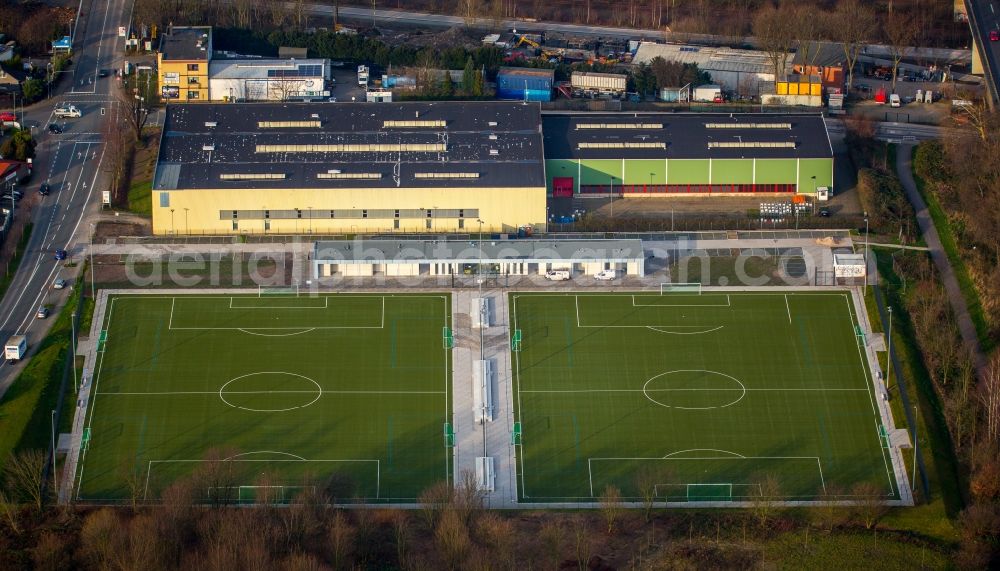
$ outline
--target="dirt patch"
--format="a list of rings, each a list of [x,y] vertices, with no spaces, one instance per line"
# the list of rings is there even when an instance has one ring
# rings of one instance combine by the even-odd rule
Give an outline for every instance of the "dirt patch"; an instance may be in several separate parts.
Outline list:
[[[150,223],[115,221],[102,221],[97,223],[95,231],[94,240],[97,243],[106,243],[110,240],[128,236],[146,236],[150,234]]]
[[[456,26],[442,32],[437,33],[424,31],[390,31],[384,30],[382,38],[388,45],[405,45],[418,48],[429,47],[442,50],[450,48],[461,47],[468,49],[473,49],[481,46],[482,31],[473,32],[465,28]]]
[[[293,258],[292,254],[285,254],[276,260],[271,258],[255,259],[227,254],[197,254],[181,259],[144,259],[132,256],[108,255],[94,255],[95,281],[103,288],[131,288],[188,287],[211,288],[254,287],[259,284],[268,285],[281,285],[291,283]]]

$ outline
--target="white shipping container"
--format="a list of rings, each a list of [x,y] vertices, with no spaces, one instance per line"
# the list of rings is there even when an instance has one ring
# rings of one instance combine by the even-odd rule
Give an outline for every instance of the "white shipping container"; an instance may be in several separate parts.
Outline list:
[[[625,92],[627,85],[627,76],[619,74],[611,74],[584,72],[573,72],[571,79],[572,88],[582,90],[595,90],[607,92]]]

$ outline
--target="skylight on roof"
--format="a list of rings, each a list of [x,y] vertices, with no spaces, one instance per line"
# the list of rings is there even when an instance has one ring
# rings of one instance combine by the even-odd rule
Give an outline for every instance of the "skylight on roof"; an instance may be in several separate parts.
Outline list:
[[[764,142],[759,141],[712,141],[708,143],[708,149],[717,148],[796,148],[797,144],[792,141]]]

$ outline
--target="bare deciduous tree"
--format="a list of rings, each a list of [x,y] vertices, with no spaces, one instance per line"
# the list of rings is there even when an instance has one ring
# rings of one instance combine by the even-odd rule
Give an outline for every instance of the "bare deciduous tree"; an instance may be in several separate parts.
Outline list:
[[[854,512],[856,516],[867,529],[871,529],[887,510],[885,503],[885,496],[878,486],[870,482],[860,482],[851,488],[851,492],[854,502]]]
[[[10,528],[15,535],[20,534],[21,530],[19,505],[8,496],[5,490],[0,489],[0,515]]]
[[[40,450],[29,450],[10,455],[6,468],[6,476],[8,484],[8,489],[13,491],[19,496],[30,500],[36,509],[41,509],[45,495],[43,487],[43,470],[48,458],[46,453]]]
[[[876,30],[877,22],[874,11],[869,2],[858,0],[844,0],[838,3],[830,23],[830,35],[841,47],[844,53],[848,74],[848,85],[853,85],[853,76],[854,68],[865,46],[872,38]]]
[[[516,564],[515,530],[511,521],[494,510],[485,513],[477,520],[476,525],[477,534],[480,544],[487,546],[490,552],[490,559],[495,562],[502,569],[514,569],[519,568]]]
[[[539,531],[539,536],[544,552],[545,559],[551,564],[546,567],[551,569],[557,565],[563,551],[566,538],[566,530],[561,520],[553,519],[544,522]]]
[[[889,48],[892,61],[892,74],[891,89],[894,93],[896,86],[899,64],[906,56],[915,39],[916,31],[914,21],[907,15],[899,11],[890,13],[886,19],[883,31]]]
[[[109,508],[103,508],[89,514],[83,522],[80,534],[81,549],[84,556],[96,569],[107,569],[112,567],[113,562],[119,559],[124,548],[125,530],[117,514]]]
[[[645,465],[637,471],[635,478],[635,485],[642,499],[644,510],[644,517],[646,522],[650,521],[651,511],[657,495],[657,485],[670,481],[670,475],[667,470],[647,465]]]
[[[417,500],[421,506],[421,511],[424,521],[428,529],[433,529],[436,523],[439,514],[444,508],[452,503],[455,495],[455,490],[447,481],[442,481],[434,484],[422,492]]]
[[[445,563],[452,569],[458,569],[472,545],[467,527],[456,510],[446,509],[441,513],[434,534],[434,541]]]
[[[982,389],[980,395],[985,423],[986,437],[989,442],[997,442],[1000,437],[1000,353],[995,353],[991,359],[982,382]]]
[[[348,520],[344,511],[339,509],[334,512],[333,520],[330,525],[329,540],[332,558],[332,563],[335,570],[350,568],[352,564],[351,559],[351,552],[354,542],[354,538],[355,532],[354,528]]]
[[[750,496],[751,512],[757,520],[761,528],[766,528],[767,524],[777,508],[778,508],[781,495],[781,487],[777,477],[772,474],[768,474],[756,479],[756,485]]]
[[[753,20],[752,31],[760,47],[768,55],[776,82],[783,80],[788,71],[786,67],[788,56],[794,43],[796,35],[793,25],[794,19],[793,13],[794,9],[788,4],[783,4],[778,9],[768,4],[758,10]]]
[[[621,518],[624,512],[624,508],[622,504],[622,498],[621,491],[615,486],[609,484],[602,492],[599,498],[600,508],[602,514],[605,520],[608,534],[613,534],[615,530],[616,525]]]
[[[32,561],[36,570],[45,571],[61,571],[70,567],[69,549],[66,541],[59,534],[48,531],[43,531],[35,545],[31,550]]]
[[[144,471],[134,463],[124,462],[119,470],[119,475],[125,485],[131,508],[134,512],[143,498],[145,490],[145,476]]]

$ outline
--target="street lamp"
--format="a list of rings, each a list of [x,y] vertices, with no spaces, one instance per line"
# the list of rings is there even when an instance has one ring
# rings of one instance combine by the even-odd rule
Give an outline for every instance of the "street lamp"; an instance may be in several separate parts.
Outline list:
[[[890,386],[890,376],[892,368],[892,356],[891,352],[892,332],[892,308],[890,304],[888,308],[888,331],[887,354],[887,363],[885,383],[886,391],[888,391]]]
[[[95,270],[93,258],[93,241],[96,230],[95,224],[91,222],[90,245],[89,247],[90,259],[91,293],[92,299],[96,302],[95,274]]]
[[[864,218],[865,226],[865,245],[864,262],[865,266],[864,283],[864,295],[867,295],[868,276],[869,266],[868,260],[869,246],[869,221],[867,212],[864,212],[865,220]]]
[[[55,435],[56,427],[56,422],[55,418],[56,412],[53,408],[51,412],[51,444],[52,448],[51,457],[52,467],[53,485],[58,496],[58,484],[56,466],[56,439]]]
[[[613,219],[613,185],[614,177],[612,176],[610,178],[609,193],[610,215]]]

